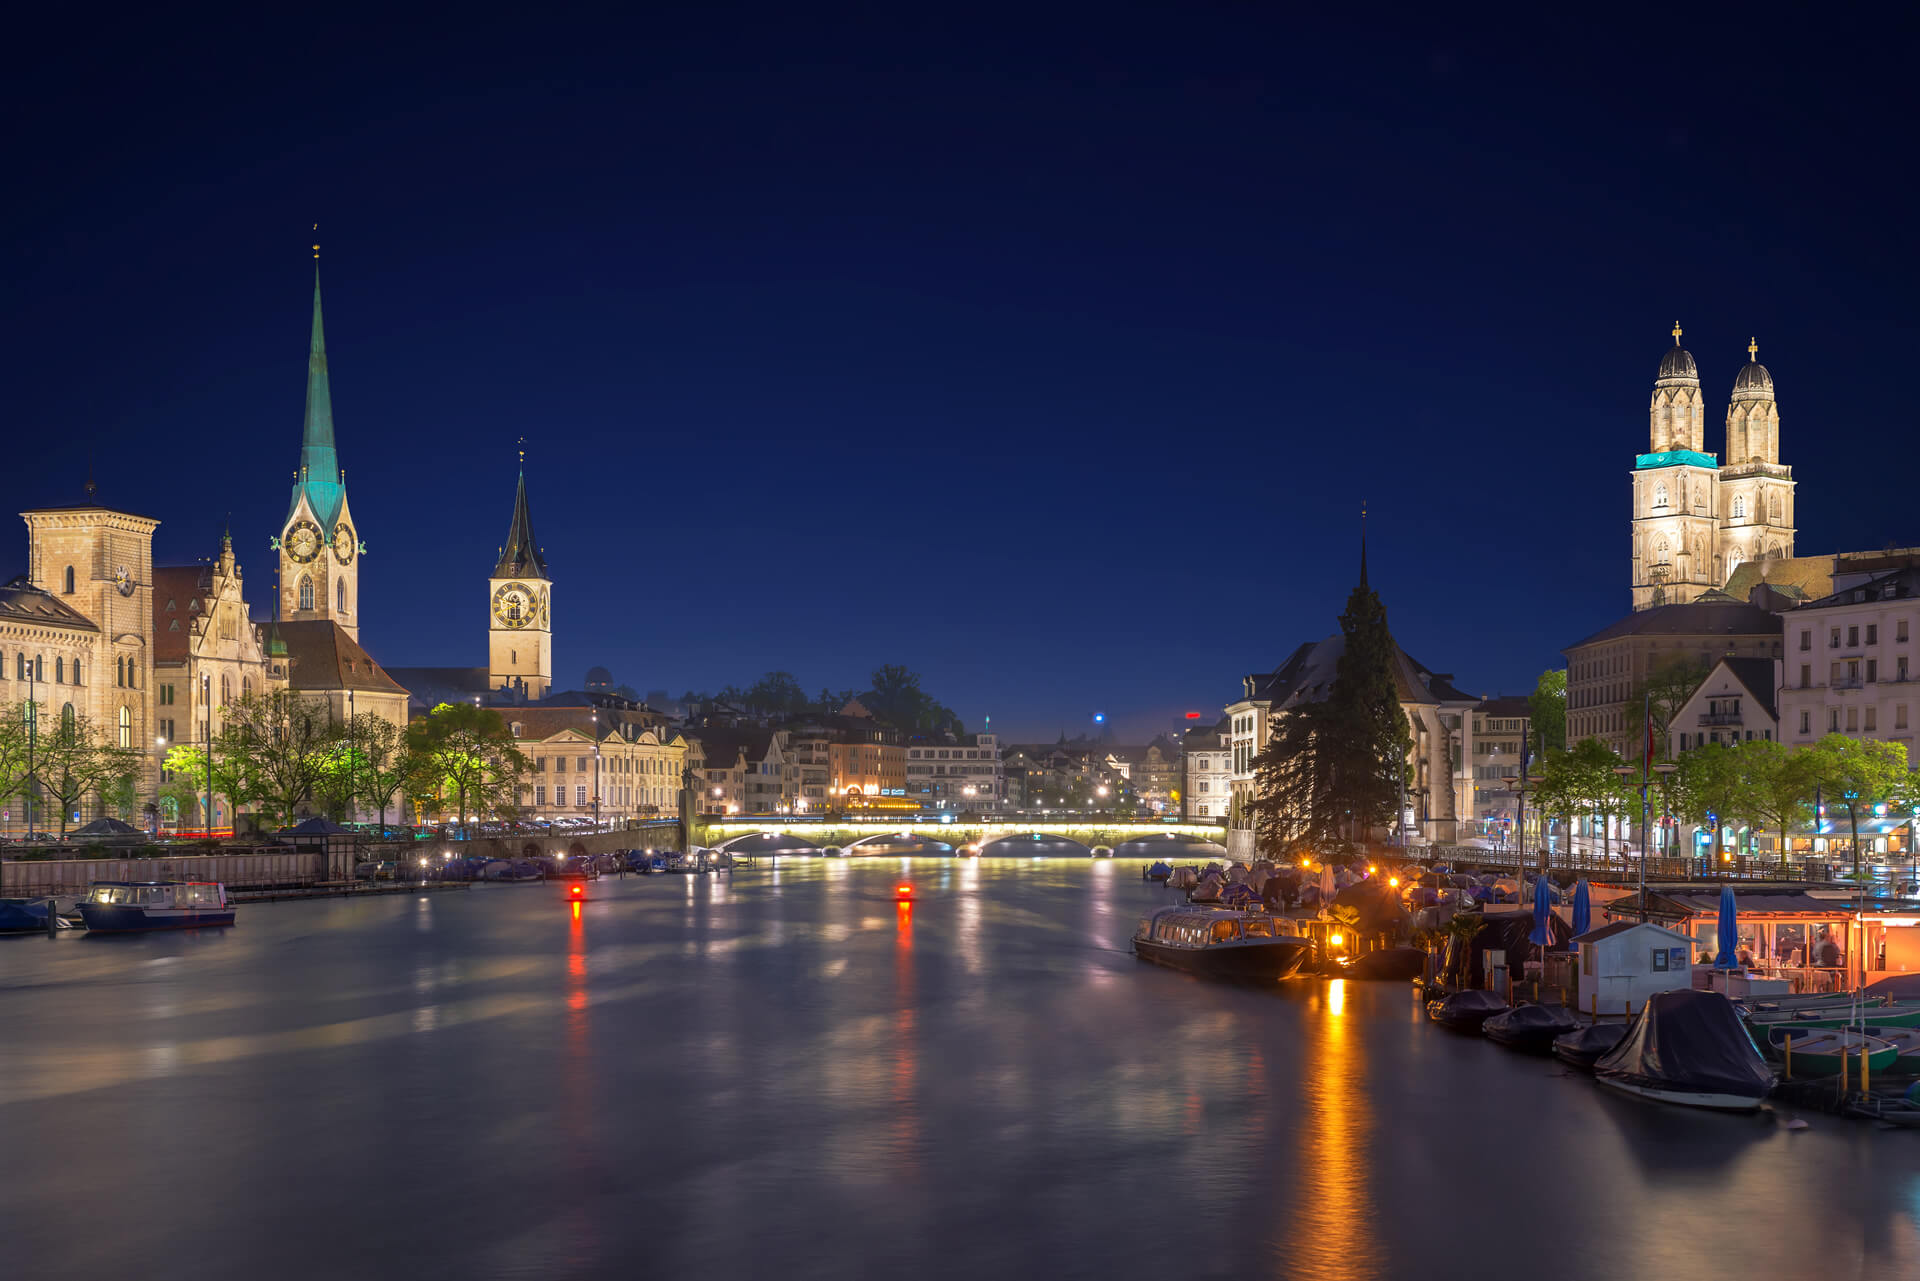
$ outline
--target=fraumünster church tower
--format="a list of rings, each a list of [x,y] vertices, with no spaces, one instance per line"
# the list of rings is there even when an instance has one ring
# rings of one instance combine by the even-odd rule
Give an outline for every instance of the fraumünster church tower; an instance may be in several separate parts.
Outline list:
[[[1691,601],[1721,589],[1738,566],[1748,561],[1794,555],[1794,485],[1790,468],[1780,462],[1779,415],[1771,374],[1757,362],[1757,342],[1749,340],[1748,359],[1735,379],[1726,415],[1724,463],[1704,450],[1704,401],[1694,357],[1680,345],[1682,329],[1675,323],[1674,345],[1661,360],[1650,405],[1650,452],[1637,456],[1633,473],[1632,524],[1632,602],[1635,610]]]
[[[275,545],[279,553],[279,617],[293,621],[334,621],[352,640],[359,641],[358,588],[359,556],[363,551],[349,507],[335,442],[318,273],[316,268],[302,448],[288,515]]]

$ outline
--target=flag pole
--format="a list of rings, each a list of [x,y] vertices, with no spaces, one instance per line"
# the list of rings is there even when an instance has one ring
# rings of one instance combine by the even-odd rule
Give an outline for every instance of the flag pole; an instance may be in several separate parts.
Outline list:
[[[1643,692],[1643,722],[1645,726],[1645,740],[1643,752],[1642,821],[1642,850],[1639,865],[1639,893],[1642,924],[1648,920],[1646,878],[1646,865],[1648,853],[1647,835],[1649,816],[1651,758],[1653,747],[1653,729],[1650,716],[1650,690]]]

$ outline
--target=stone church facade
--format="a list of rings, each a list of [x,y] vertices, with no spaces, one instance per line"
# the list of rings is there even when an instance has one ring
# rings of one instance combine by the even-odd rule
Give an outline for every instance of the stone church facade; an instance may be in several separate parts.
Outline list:
[[[1779,412],[1771,372],[1757,362],[1757,343],[1750,339],[1747,362],[1736,377],[1725,416],[1725,460],[1704,451],[1704,397],[1694,356],[1680,345],[1681,327],[1674,325],[1674,347],[1664,355],[1657,374],[1649,412],[1650,452],[1637,456],[1632,478],[1632,604],[1635,611],[1698,600],[1708,592],[1719,592],[1742,563],[1792,557],[1795,531],[1794,484],[1790,468],[1780,462]]]

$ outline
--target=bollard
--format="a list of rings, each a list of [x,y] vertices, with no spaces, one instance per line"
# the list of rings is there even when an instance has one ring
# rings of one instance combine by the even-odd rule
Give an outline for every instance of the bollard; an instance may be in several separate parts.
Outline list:
[[[1843,1099],[1847,1091],[1849,1065],[1848,1056],[1844,1053],[1844,1044],[1839,1055],[1840,1070],[1838,1080],[1839,1094]]]
[[[1591,1017],[1597,1022],[1598,1013],[1597,1010],[1597,991],[1591,995]]]
[[[57,923],[54,899],[49,898],[46,903],[45,934],[50,939],[57,938]]]
[[[1868,1052],[1869,1048],[1863,1033],[1863,1041],[1861,1049],[1860,1072],[1860,1090],[1863,1095],[1870,1093],[1870,1078]]]
[[[1792,1034],[1788,1033],[1784,1040],[1784,1078],[1789,1081],[1792,1079],[1791,1064],[1792,1047],[1793,1041]]]

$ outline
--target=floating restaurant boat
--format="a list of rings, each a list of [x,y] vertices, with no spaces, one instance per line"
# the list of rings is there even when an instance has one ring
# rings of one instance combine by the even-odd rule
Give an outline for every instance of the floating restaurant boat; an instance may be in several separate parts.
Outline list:
[[[1596,1081],[1612,1089],[1648,1099],[1708,1109],[1748,1111],[1756,1109],[1774,1087],[1774,1076],[1728,998],[1716,992],[1681,989],[1653,994],[1618,1045],[1595,1063]]]
[[[1527,1004],[1490,1016],[1483,1022],[1481,1030],[1488,1039],[1505,1047],[1523,1052],[1546,1053],[1550,1051],[1553,1041],[1561,1035],[1579,1030],[1578,1020],[1563,1007],[1538,1004]]]
[[[1767,1044],[1770,1056],[1784,1062],[1787,1054],[1786,1038],[1791,1037],[1791,1070],[1795,1076],[1838,1076],[1842,1070],[1843,1056],[1850,1073],[1857,1074],[1861,1055],[1865,1052],[1870,1076],[1894,1071],[1900,1054],[1900,1047],[1891,1042],[1855,1029],[1821,1028],[1811,1030],[1776,1027],[1769,1031]]]
[[[1593,1071],[1597,1060],[1614,1049],[1626,1034],[1629,1026],[1624,1022],[1596,1022],[1556,1037],[1551,1046],[1553,1055],[1564,1063],[1588,1072]]]
[[[158,881],[154,882],[95,882],[88,896],[80,901],[79,910],[90,932],[111,933],[230,926],[235,922],[235,911],[227,901],[224,886],[217,882]]]
[[[1279,921],[1260,912],[1202,911],[1183,907],[1163,908],[1140,920],[1133,942],[1135,952],[1141,959],[1203,976],[1226,979],[1257,980],[1283,979],[1294,975],[1314,951],[1311,940],[1279,931]]]
[[[1443,1026],[1456,1031],[1479,1033],[1487,1020],[1509,1008],[1505,999],[1494,992],[1482,989],[1467,989],[1429,1002],[1427,1006],[1428,1017]]]

